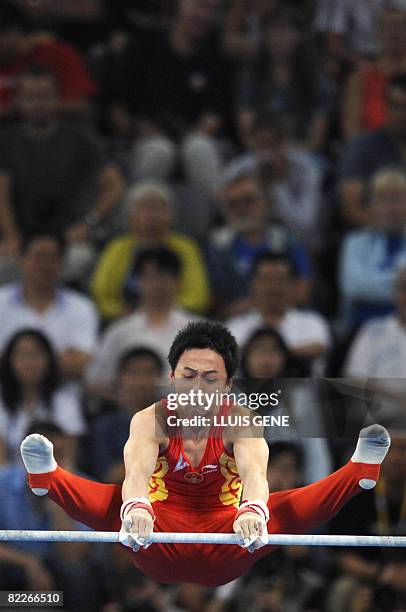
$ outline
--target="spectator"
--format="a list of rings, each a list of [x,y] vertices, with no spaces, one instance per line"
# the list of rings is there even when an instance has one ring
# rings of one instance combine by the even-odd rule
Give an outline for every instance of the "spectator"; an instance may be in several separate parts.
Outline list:
[[[406,173],[397,170],[383,169],[375,174],[371,182],[371,189],[368,219],[368,227],[348,234],[343,241],[340,262],[339,280],[344,309],[345,320],[348,328],[353,329],[362,323],[375,316],[387,314],[393,310],[393,283],[398,267],[406,264]]]
[[[267,471],[267,478],[270,492],[285,491],[295,488],[301,485],[303,481],[302,471],[303,461],[303,456],[300,447],[293,443],[279,441],[270,445],[270,453]]]
[[[275,329],[264,327],[256,330],[248,340],[243,349],[241,359],[241,375],[254,387],[256,379],[261,386],[261,393],[271,381],[272,386],[277,389],[277,380],[282,379],[283,391],[277,407],[271,409],[273,415],[289,415],[289,430],[281,428],[275,431],[272,427],[265,428],[265,438],[272,443],[274,439],[286,439],[295,443],[303,452],[303,459],[300,463],[305,484],[318,480],[326,476],[331,472],[332,464],[321,415],[318,409],[318,401],[313,386],[307,381],[294,380],[288,381],[283,379],[301,377],[307,374],[308,370],[303,363],[292,355],[280,334]],[[270,413],[270,409],[266,407],[259,412]],[[271,457],[274,448],[271,443]]]
[[[283,6],[266,23],[261,51],[256,62],[246,76],[240,89],[239,106],[244,118],[245,124],[249,125],[248,114],[256,109],[271,109],[286,114],[293,139],[305,142],[312,141],[315,123],[320,114],[324,114],[327,100],[322,99],[320,61],[315,54],[302,17],[299,13]],[[239,125],[243,125],[241,115]]]
[[[39,331],[27,328],[20,331],[11,337],[3,351],[0,369],[0,441],[7,449],[6,455],[9,460],[15,461],[19,460],[19,448],[29,424],[33,419],[37,420],[49,418],[62,428],[71,438],[71,448],[75,447],[75,437],[85,432],[85,425],[78,400],[61,386],[57,358],[48,339]]]
[[[391,76],[406,70],[406,5],[398,2],[393,4],[390,2],[382,7],[380,14],[380,25],[379,38],[381,42],[379,55],[375,59],[363,62],[349,77],[342,107],[342,130],[346,140],[365,130],[372,130],[381,128],[385,124],[387,109],[387,96],[386,92],[388,80]]]
[[[405,432],[393,432],[391,448],[383,465],[379,483],[376,488],[355,498],[332,520],[332,532],[340,534],[379,535],[406,535],[405,513],[406,484],[406,441]],[[382,548],[353,548],[349,547],[342,551],[338,559],[341,570],[345,576],[361,580],[368,580],[376,583],[378,579],[381,563],[384,559]]]
[[[122,192],[122,179],[116,168],[105,161],[100,144],[94,136],[80,128],[62,124],[57,112],[58,93],[54,76],[43,69],[33,67],[19,76],[18,103],[21,114],[21,124],[4,129],[0,136],[0,228],[3,240],[1,246],[4,266],[4,256],[18,254],[22,236],[37,230],[46,222],[48,226],[64,233],[69,245],[66,264],[65,277],[70,280],[80,278],[87,273],[94,257],[92,230],[109,216],[117,204]]]
[[[385,421],[392,426],[397,422],[401,424],[405,422],[404,400],[406,372],[405,362],[406,354],[406,268],[399,269],[395,279],[394,288],[394,300],[396,311],[392,314],[369,321],[361,327],[350,346],[344,368],[344,376],[350,377],[359,389],[364,389],[366,396],[375,398],[370,410],[380,411],[373,416],[381,422]]]
[[[8,114],[15,110],[15,97],[17,78],[32,64],[38,64],[51,71],[55,78],[61,95],[59,103],[61,111],[72,113],[81,113],[89,111],[88,99],[96,92],[95,84],[89,74],[82,58],[71,46],[54,40],[48,36],[40,36],[29,33],[28,22],[20,8],[8,0],[3,0],[0,4],[0,115]]]
[[[325,355],[330,345],[330,334],[328,326],[321,315],[312,311],[301,311],[292,307],[292,293],[293,271],[290,259],[285,255],[277,255],[270,253],[265,253],[255,260],[252,273],[251,292],[253,307],[250,311],[243,315],[228,320],[228,327],[236,338],[239,345],[243,346],[251,333],[259,327],[265,325],[273,327],[279,332],[294,355],[314,363],[317,368],[322,364],[317,360]]]
[[[298,378],[303,377],[309,373],[305,363],[293,356],[279,332],[271,327],[263,327],[256,330],[249,338],[245,344],[241,356],[240,374],[245,378],[250,379]]]
[[[344,369],[344,375],[355,378],[366,378],[389,379],[393,378],[406,379],[406,268],[402,267],[398,271],[394,280],[394,292],[393,299],[395,307],[395,312],[387,316],[371,320],[364,324],[359,331],[350,349]]]
[[[349,67],[356,67],[362,58],[376,54],[379,50],[379,14],[386,0],[358,0],[354,3],[350,0],[318,0],[315,21],[315,30],[325,36],[325,44],[327,51],[332,58]]]
[[[20,330],[29,327],[42,331],[48,338],[57,354],[61,373],[65,381],[72,381],[80,379],[91,358],[96,342],[98,320],[94,306],[89,299],[73,291],[59,285],[59,280],[63,258],[64,244],[57,235],[46,232],[29,237],[23,246],[21,263],[22,275],[21,282],[10,284],[0,288],[0,316],[2,323],[0,330],[0,354],[11,337]]]
[[[47,591],[52,589],[64,591],[64,605],[71,610],[87,610],[97,612],[101,590],[97,575],[97,567],[91,559],[91,544],[81,543],[17,542],[12,544],[0,543],[0,583],[2,589],[31,590]],[[0,485],[2,493],[2,502],[0,508],[0,522],[2,529],[65,530],[82,530],[87,528],[71,519],[47,497],[36,497],[27,488],[27,473],[20,460],[0,469]],[[79,473],[72,461],[66,436],[60,428],[51,422],[33,422],[26,434],[39,433],[46,436],[53,442],[56,461],[61,467]]]
[[[271,202],[271,214],[274,220],[278,220],[288,230],[305,244],[309,250],[314,251],[319,248],[323,240],[323,227],[321,223],[323,213],[322,206],[322,174],[315,159],[311,154],[296,146],[291,142],[284,115],[266,111],[257,115],[251,129],[248,153],[233,161],[225,172],[224,183],[230,182],[242,172],[256,172],[266,194]]]
[[[116,95],[127,103],[138,125],[138,133],[133,156],[133,179],[137,181],[148,179],[167,180],[173,170],[177,153],[177,144],[187,181],[211,193],[221,170],[221,157],[216,139],[227,122],[231,107],[230,102],[232,92],[230,70],[224,56],[221,37],[216,30],[219,2],[215,0],[178,0],[176,15],[170,28],[163,32],[149,32],[148,37],[141,36],[129,46],[124,56],[121,70],[117,69],[117,80]]]
[[[207,258],[212,285],[219,306],[224,308],[229,315],[236,314],[249,308],[249,283],[253,262],[257,256],[269,251],[276,253],[288,253],[294,265],[297,276],[295,283],[295,299],[298,304],[308,303],[310,288],[310,262],[305,249],[283,226],[268,221],[268,213],[265,194],[253,171],[247,171],[231,175],[225,182],[222,192],[226,224],[221,228],[212,232],[207,252]]]
[[[341,176],[340,189],[342,209],[342,213],[349,224],[353,226],[363,226],[369,223],[368,213],[365,207],[366,191],[369,181],[377,171],[389,166],[404,168],[406,161],[406,73],[395,75],[389,80],[387,88],[387,120],[381,129],[368,132],[351,140],[344,152],[341,163]]]
[[[168,247],[179,257],[181,264],[181,275],[178,294],[178,301],[181,306],[191,311],[204,312],[209,305],[209,289],[203,260],[197,244],[191,239],[185,236],[171,231],[173,201],[171,192],[163,185],[151,182],[145,182],[131,188],[128,194],[129,216],[128,221],[129,233],[114,239],[107,245],[101,255],[92,280],[91,291],[103,317],[110,320],[126,314],[126,306],[124,298],[124,288],[136,260],[139,249],[164,247]]]
[[[128,351],[120,357],[115,378],[114,391],[115,401],[109,410],[96,417],[92,423],[91,430],[90,445],[92,457],[92,466],[97,478],[105,482],[121,484],[124,479],[123,449],[128,437],[131,418],[137,412],[153,404],[156,399],[156,384],[163,371],[163,362],[157,353],[147,348],[139,347]]]
[[[170,345],[179,329],[195,317],[177,307],[176,297],[181,275],[181,264],[178,257],[169,249],[162,247],[141,251],[138,255],[134,271],[137,277],[137,282],[139,289],[139,300],[137,308],[132,314],[112,324],[102,336],[99,348],[95,354],[95,358],[88,372],[88,381],[91,388],[97,395],[105,395],[111,392],[120,357],[125,351],[138,346],[146,347],[156,352],[165,364]]]
[[[230,4],[229,9],[225,22],[225,46],[229,55],[237,60],[250,63],[258,58],[263,43],[264,33],[264,29],[270,18],[280,10],[282,4],[281,0],[259,0],[254,3],[247,0],[237,0]]]

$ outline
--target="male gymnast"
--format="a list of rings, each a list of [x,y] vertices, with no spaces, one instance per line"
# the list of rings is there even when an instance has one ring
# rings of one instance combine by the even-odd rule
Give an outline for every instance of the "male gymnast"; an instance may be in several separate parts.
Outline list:
[[[169,426],[167,416],[173,413],[165,399],[137,413],[132,419],[128,440],[124,448],[125,478],[122,486],[94,482],[70,473],[58,466],[54,459],[52,443],[38,434],[29,435],[21,444],[22,457],[28,473],[28,483],[35,495],[47,494],[73,518],[96,530],[120,532],[120,540],[127,548],[136,567],[149,577],[167,583],[190,582],[208,586],[219,586],[239,577],[259,559],[277,547],[266,544],[267,533],[305,533],[328,521],[357,493],[374,487],[378,479],[380,466],[390,447],[390,435],[381,425],[373,425],[362,430],[354,453],[346,465],[322,480],[301,488],[269,494],[266,476],[268,447],[263,437],[243,435],[238,427],[178,428]],[[171,383],[176,390],[189,388],[228,392],[231,388],[238,365],[238,349],[235,339],[223,325],[211,322],[193,322],[180,331],[173,342],[168,358],[171,369]],[[173,544],[149,544],[148,538],[151,532],[215,532],[228,533],[233,531],[241,536],[241,545]],[[226,402],[212,408],[217,415],[247,414],[247,408]],[[178,405],[174,414],[180,417],[190,414],[189,408]],[[204,407],[200,406],[196,412],[204,415]]]

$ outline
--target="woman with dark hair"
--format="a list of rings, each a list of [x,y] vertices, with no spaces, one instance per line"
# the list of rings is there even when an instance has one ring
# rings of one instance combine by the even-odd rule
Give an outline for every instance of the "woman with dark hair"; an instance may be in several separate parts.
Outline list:
[[[272,454],[272,442],[286,440],[297,443],[303,451],[304,459],[303,473],[305,484],[313,482],[327,475],[331,470],[332,465],[329,448],[325,436],[324,426],[318,405],[319,401],[314,384],[308,377],[310,367],[293,356],[279,332],[271,327],[264,327],[256,329],[243,347],[240,370],[242,377],[246,379],[256,380],[282,379],[277,384],[273,384],[275,390],[280,389],[281,393],[278,406],[271,411],[273,415],[289,415],[289,427],[282,436],[280,427],[276,433],[269,427],[264,431],[264,436],[271,445]],[[294,379],[289,381],[282,380],[287,378]]]
[[[41,419],[52,420],[72,437],[84,433],[85,427],[79,404],[71,393],[67,385],[61,386],[57,359],[50,342],[46,336],[38,330],[27,328],[20,331],[10,338],[2,355],[0,367],[0,444],[3,448],[5,458],[11,460],[17,456],[20,444],[31,421]]]
[[[256,329],[246,343],[242,352],[240,368],[241,375],[245,378],[261,378],[265,379],[272,378],[299,378],[309,375],[310,369],[305,360],[300,360],[293,355],[278,331],[271,327],[263,327]]]

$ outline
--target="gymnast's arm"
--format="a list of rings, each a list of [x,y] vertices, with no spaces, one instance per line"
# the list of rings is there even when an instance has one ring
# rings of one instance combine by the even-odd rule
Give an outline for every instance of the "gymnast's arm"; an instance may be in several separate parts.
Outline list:
[[[269,453],[268,446],[263,437],[258,438],[244,437],[234,440],[233,450],[236,462],[238,472],[243,482],[243,495],[245,500],[261,499],[266,505],[269,497],[269,489],[267,479],[267,465]]]
[[[129,437],[125,445],[124,450],[125,478],[122,489],[122,495],[123,501],[135,497],[148,497],[148,483],[150,478],[154,471],[159,452],[159,441],[156,436],[155,406],[150,407],[135,414],[131,421]]]
[[[125,478],[122,489],[123,507],[126,501],[135,498],[145,498],[148,505],[148,482],[155,469],[161,443],[166,442],[161,438],[157,437],[157,421],[155,417],[155,404],[137,414],[132,418],[129,437],[125,445],[124,450]],[[125,526],[127,531],[135,536],[146,537],[153,531],[153,511],[149,512],[146,508],[138,507],[125,513]]]
[[[237,512],[233,527],[234,531],[243,538],[245,547],[251,552],[264,545],[267,541],[267,524],[269,517],[269,511],[267,505],[269,494],[268,482],[266,476],[266,471],[268,460],[268,446],[264,438],[238,437],[234,443],[234,455],[237,466],[237,470],[243,482],[243,495],[245,503],[242,504]]]
[[[257,536],[256,543],[247,547],[251,553],[257,548],[265,544],[267,527],[266,526],[269,515],[267,504],[269,496],[269,489],[267,479],[267,467],[269,452],[268,446],[263,436],[263,428],[252,425],[248,428],[234,428],[233,451],[238,472],[243,482],[243,495],[244,501],[237,513],[233,528],[235,532],[242,537],[248,545]],[[237,408],[237,412],[242,409]],[[262,540],[257,538],[262,536]],[[246,412],[245,408],[242,412]]]

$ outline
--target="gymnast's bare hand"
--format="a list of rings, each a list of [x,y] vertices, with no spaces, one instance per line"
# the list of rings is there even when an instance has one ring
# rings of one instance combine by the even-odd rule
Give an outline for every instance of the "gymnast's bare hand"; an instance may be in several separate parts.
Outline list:
[[[250,552],[254,552],[256,549],[260,548],[266,544],[268,539],[267,527],[265,522],[256,512],[245,512],[238,517],[233,524],[233,528],[236,534],[242,538],[243,542],[241,545]]]
[[[153,531],[153,519],[151,515],[147,510],[140,508],[128,512],[122,524],[119,538],[121,543],[132,548],[134,552],[137,552],[141,547],[145,549],[150,546],[149,537]]]

